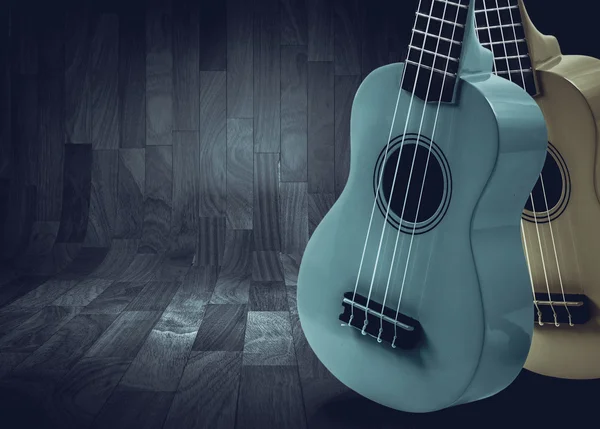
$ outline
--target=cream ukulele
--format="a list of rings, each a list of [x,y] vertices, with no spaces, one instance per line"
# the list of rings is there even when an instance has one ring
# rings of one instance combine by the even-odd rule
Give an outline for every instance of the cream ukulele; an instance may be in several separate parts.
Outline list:
[[[600,242],[600,157],[598,153],[600,112],[600,60],[586,56],[562,55],[556,38],[541,34],[532,23],[521,0],[477,0],[476,22],[480,43],[493,52],[495,60],[494,73],[518,84],[534,97],[543,112],[547,125],[549,140],[547,158],[541,175],[527,202],[522,217],[522,242],[529,267],[534,297],[532,308],[535,325],[532,345],[524,368],[543,375],[573,379],[600,378]]]

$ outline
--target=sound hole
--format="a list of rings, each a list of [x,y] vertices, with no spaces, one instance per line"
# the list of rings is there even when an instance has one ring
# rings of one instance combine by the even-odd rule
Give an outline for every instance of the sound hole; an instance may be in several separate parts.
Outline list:
[[[549,144],[548,150],[541,176],[537,181],[527,201],[524,210],[522,218],[531,222],[544,223],[554,220],[560,216],[564,210],[568,202],[570,195],[570,176],[563,158],[554,146]]]
[[[423,139],[417,143],[412,135],[407,135],[403,145],[400,137],[396,138],[389,149],[387,158],[383,162],[384,150],[380,156],[376,170],[375,178],[378,179],[383,167],[383,175],[378,200],[379,209],[384,217],[389,204],[388,222],[396,228],[401,227],[402,232],[419,234],[430,230],[436,226],[444,215],[449,203],[451,188],[451,180],[449,167],[441,151],[435,144]]]

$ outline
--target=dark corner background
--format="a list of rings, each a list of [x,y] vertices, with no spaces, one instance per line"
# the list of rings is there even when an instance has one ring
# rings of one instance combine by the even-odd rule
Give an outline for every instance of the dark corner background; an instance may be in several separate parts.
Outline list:
[[[507,390],[490,399],[428,415],[415,416],[378,407],[345,389],[322,367],[304,340],[295,308],[296,273],[303,249],[312,231],[344,187],[349,165],[349,118],[353,96],[362,79],[376,67],[400,60],[408,41],[417,0],[289,0],[3,1],[0,11],[0,428],[90,428],[364,428],[495,427],[499,425],[561,427],[582,424],[587,410],[593,410],[596,384],[545,379],[525,371]],[[557,36],[564,53],[600,56],[597,13],[590,0],[551,1],[529,0],[526,6],[540,31]]]

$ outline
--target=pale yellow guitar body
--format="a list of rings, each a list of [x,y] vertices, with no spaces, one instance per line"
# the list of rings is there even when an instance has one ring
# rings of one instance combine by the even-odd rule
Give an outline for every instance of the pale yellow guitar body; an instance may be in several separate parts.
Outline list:
[[[592,301],[591,320],[584,324],[571,326],[566,322],[557,327],[551,322],[540,326],[536,323],[531,348],[524,368],[543,375],[571,379],[587,379],[600,378],[600,257],[600,155],[598,151],[600,140],[600,60],[583,56],[562,55],[558,42],[554,37],[542,35],[532,23],[523,5],[519,1],[526,36],[539,94],[536,99],[546,119],[550,143],[556,148],[564,160],[570,176],[570,197],[561,215],[549,223],[523,222],[524,245],[526,249],[535,292],[540,293],[562,293],[584,294]],[[547,219],[549,213],[536,209],[536,218]]]

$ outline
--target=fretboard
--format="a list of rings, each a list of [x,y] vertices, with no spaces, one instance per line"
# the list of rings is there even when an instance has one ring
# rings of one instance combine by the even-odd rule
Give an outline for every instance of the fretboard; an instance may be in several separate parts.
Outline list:
[[[406,59],[402,87],[405,90],[428,102],[452,102],[457,78],[470,0],[421,0],[418,8]]]
[[[494,54],[494,73],[515,83],[527,91],[531,95],[537,94],[533,71],[519,9],[518,0],[476,0],[475,22],[480,43]]]

